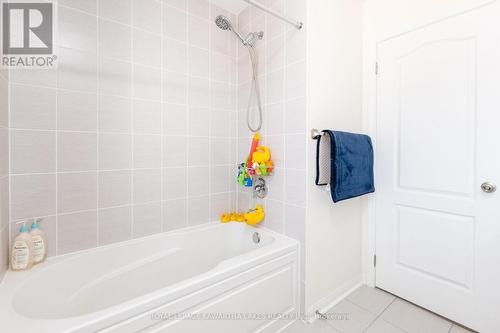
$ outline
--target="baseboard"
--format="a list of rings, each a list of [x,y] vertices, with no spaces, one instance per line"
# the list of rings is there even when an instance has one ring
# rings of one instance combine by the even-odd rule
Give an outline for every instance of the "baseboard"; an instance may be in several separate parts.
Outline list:
[[[352,279],[347,281],[328,295],[316,302],[308,308],[307,313],[307,322],[311,323],[318,319],[317,310],[321,313],[325,313],[329,311],[341,301],[348,295],[358,288],[364,284],[361,274]]]

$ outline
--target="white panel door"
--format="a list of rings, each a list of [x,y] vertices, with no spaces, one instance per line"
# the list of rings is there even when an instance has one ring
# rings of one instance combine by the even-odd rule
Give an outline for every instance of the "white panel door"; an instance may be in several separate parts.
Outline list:
[[[500,185],[500,5],[498,1],[487,6],[453,17],[378,44],[379,75],[377,81],[377,141],[376,252],[377,256],[376,279],[377,286],[448,318],[484,333],[500,333],[500,192],[486,193],[480,186],[486,182]]]

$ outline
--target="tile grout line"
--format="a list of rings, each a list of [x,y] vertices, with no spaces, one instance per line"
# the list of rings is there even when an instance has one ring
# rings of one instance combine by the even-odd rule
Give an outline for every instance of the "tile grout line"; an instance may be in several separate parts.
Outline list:
[[[164,175],[165,171],[164,166],[164,134],[165,128],[164,124],[166,115],[164,113],[165,109],[163,103],[165,99],[165,82],[163,75],[165,51],[164,46],[165,48],[166,43],[163,37],[164,31],[163,27],[164,15],[164,5],[163,1],[159,3],[160,9],[160,59],[161,77],[160,86],[161,92],[160,97],[161,101],[160,108],[160,122],[161,126],[160,131],[161,134],[160,139],[160,195],[161,203],[164,199],[165,183]],[[167,215],[166,206],[162,202],[160,205],[160,231],[165,231],[165,227],[164,223]]]
[[[97,62],[96,66],[97,70],[96,81],[96,90],[99,94],[100,87],[99,83],[100,63],[100,59],[99,26],[99,5],[100,1],[96,0],[96,16],[97,20],[96,35],[96,44]],[[100,163],[99,155],[100,151],[99,146],[99,111],[100,107],[99,102],[99,97],[97,97],[96,120],[96,129],[97,127],[96,141],[97,145],[96,150],[96,159],[97,169],[99,170],[99,161]],[[100,238],[99,229],[100,223],[99,212],[97,209],[96,218],[96,246],[98,247],[100,244]],[[100,195],[99,191],[100,183],[99,171],[96,174],[96,189],[97,193],[96,198],[96,206],[99,210],[99,201]]]
[[[134,228],[135,224],[134,209],[134,170],[134,135],[130,133],[130,158],[129,162],[130,174],[130,201],[131,205],[130,214],[130,231],[129,235],[130,239],[134,239]],[[130,27],[131,49],[131,60],[130,67],[131,65],[130,100],[130,106],[129,110],[130,114],[130,129],[131,133],[134,132],[134,102],[133,104],[134,96],[134,58],[134,39],[133,26]],[[133,24],[133,7],[132,2],[130,8],[130,13],[131,25]]]
[[[55,175],[54,173],[55,181],[55,244],[55,255],[58,256],[60,251],[59,246],[59,222],[60,224],[59,217],[59,159],[59,139],[60,135],[59,131],[59,121],[58,119],[60,110],[59,109],[59,93],[60,95],[59,86],[60,86],[59,79],[59,68],[56,71],[56,79],[55,102]]]
[[[16,132],[58,132],[68,134],[101,134],[124,135],[147,136],[152,136],[157,137],[163,135],[160,133],[154,133],[134,132],[112,131],[106,131],[100,132],[96,131],[74,130],[64,130],[46,129],[16,128],[11,128],[11,131]],[[235,139],[234,137],[226,136],[216,136],[212,139]],[[211,138],[207,135],[191,135],[191,137],[196,138]],[[164,135],[169,137],[173,137],[182,138],[190,135]],[[302,133],[297,134],[293,133],[289,135],[301,135],[305,133]],[[241,139],[246,139],[245,137]]]
[[[185,188],[187,199],[186,198],[185,213],[186,216],[184,228],[190,226],[189,221],[190,204],[189,193],[189,174],[190,142],[191,142],[189,130],[190,121],[190,112],[191,106],[190,95],[191,77],[190,79],[191,69],[190,61],[189,61],[191,53],[191,48],[189,44],[189,24],[187,11],[188,9],[188,5],[186,2],[186,31],[185,35],[186,43],[188,43],[188,47],[186,47],[186,57],[187,61],[186,65],[187,73],[187,78],[186,99],[186,112],[187,130],[186,147],[187,151],[186,156],[186,177]]]
[[[235,127],[235,137],[232,141],[234,146],[231,153],[235,155],[231,158],[231,162],[233,162],[232,171],[233,169],[237,176],[239,160],[238,162],[238,153],[239,145],[238,141],[239,131],[238,117],[239,99],[239,91],[238,87],[239,79],[239,63],[238,46],[239,45],[235,44],[236,47],[235,60],[232,64],[234,72],[235,83],[233,107],[235,108],[235,123],[233,124]],[[231,186],[231,181],[229,184],[229,190],[233,189],[234,194],[230,194],[229,205],[229,210],[238,211],[238,198],[239,186],[237,182]],[[236,26],[239,27],[239,16],[235,15]],[[227,44],[230,51],[232,46],[230,42],[229,38],[227,38]],[[234,198],[234,204],[231,202]],[[233,78],[231,75],[230,82]]]
[[[8,68],[7,71],[8,78],[7,82],[8,92],[7,105],[8,109],[7,124],[6,131],[7,129],[7,145],[8,153],[7,151],[8,161],[7,171],[8,187],[8,243],[8,251],[10,257],[11,245],[11,241],[13,236],[12,225],[12,179],[10,174],[12,166],[12,150],[10,146],[11,145],[10,132],[10,127],[12,119],[11,98],[11,91],[12,89],[10,79],[11,81],[11,77],[10,68]],[[57,229],[57,222],[56,227]]]
[[[285,218],[285,215],[287,211],[286,206],[286,192],[287,176],[289,167],[286,163],[286,136],[285,131],[286,119],[285,100],[279,102],[283,103],[282,116],[282,123],[281,125],[283,129],[282,139],[283,145],[283,181],[282,185],[283,199],[283,208],[282,215],[283,219],[282,230],[283,234],[286,234],[287,229],[287,222]],[[283,58],[283,65],[286,66],[287,47],[284,43]],[[286,80],[286,77],[284,77],[283,82],[282,93],[284,98],[286,94],[285,84]],[[302,254],[301,252],[300,257],[299,267],[303,267],[302,264],[305,260],[305,258],[302,258]],[[287,11],[287,5],[285,1],[283,4],[283,12],[286,13]],[[301,285],[303,278],[305,281],[305,277],[299,276],[299,282]],[[286,40],[284,27],[282,32],[283,36],[283,39]],[[305,245],[306,244],[300,244],[300,252]],[[286,72],[285,70],[282,76],[285,76]],[[265,72],[269,71],[266,67]],[[268,73],[264,76],[267,78]],[[299,272],[303,271],[299,268]],[[280,36],[276,36],[276,40],[277,38]],[[266,104],[268,101],[266,98]],[[266,56],[267,59],[267,53]]]
[[[113,97],[123,99],[129,98],[130,96],[116,94],[107,92],[103,93],[94,92],[89,90],[69,88],[65,88],[54,86],[49,86],[35,83],[17,82],[11,82],[10,85],[16,88],[36,88],[46,90],[58,90],[65,92],[84,94],[89,95],[100,95],[106,97]],[[220,84],[228,84],[226,85],[236,90],[237,86],[224,81],[214,80],[203,76],[189,75],[185,73],[166,70],[161,70],[161,67],[156,67],[154,66],[150,67],[137,63],[137,65],[154,70],[160,70],[163,74],[167,73],[185,76],[186,78],[203,79]],[[180,106],[184,106],[186,104],[165,100],[161,101],[145,97],[135,97],[134,99],[141,101],[160,102],[163,104],[171,104]],[[107,60],[126,64],[128,65],[133,64],[132,61],[124,61],[117,59],[100,56],[103,60]],[[214,109],[237,113],[233,108],[212,107]],[[304,96],[297,96],[290,99],[297,99]],[[76,49],[75,51],[84,52]],[[92,53],[92,55],[99,56],[96,54]]]

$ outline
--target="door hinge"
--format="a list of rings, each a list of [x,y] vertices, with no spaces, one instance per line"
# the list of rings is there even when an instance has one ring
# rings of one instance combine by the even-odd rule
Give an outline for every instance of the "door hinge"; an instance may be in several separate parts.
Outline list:
[[[379,66],[378,62],[376,62],[375,67],[375,75],[378,75],[379,73]]]
[[[378,256],[374,255],[373,262],[374,267],[376,267],[377,263],[377,257]]]

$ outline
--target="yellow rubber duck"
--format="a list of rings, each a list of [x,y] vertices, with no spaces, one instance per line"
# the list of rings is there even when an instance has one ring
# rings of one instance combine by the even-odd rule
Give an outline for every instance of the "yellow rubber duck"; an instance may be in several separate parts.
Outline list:
[[[245,222],[244,215],[245,214],[240,214],[235,212],[231,212],[229,213],[223,213],[221,214],[220,219],[221,223],[238,222]]]
[[[262,206],[258,204],[255,208],[250,210],[246,213],[244,215],[245,222],[249,225],[256,225],[263,221],[265,216],[265,214]]]
[[[264,146],[258,146],[252,156],[252,162],[260,164],[263,163],[270,161],[271,157],[270,149],[268,147]]]
[[[223,213],[220,218],[221,223],[227,223],[231,221],[230,218],[230,214],[227,214]]]

